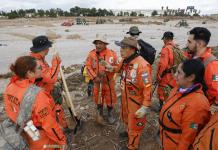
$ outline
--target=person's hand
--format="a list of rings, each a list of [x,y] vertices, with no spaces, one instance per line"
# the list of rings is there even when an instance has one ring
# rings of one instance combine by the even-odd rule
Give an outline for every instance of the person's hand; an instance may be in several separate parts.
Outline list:
[[[56,60],[58,63],[59,65],[61,63],[61,59],[59,55],[59,53],[55,53],[53,56],[52,60]]]
[[[105,68],[108,64],[105,60],[100,58],[99,61],[100,65],[104,66]]]
[[[109,63],[104,60],[105,59],[100,59],[99,63],[103,66],[105,67],[106,71],[111,72],[113,72],[113,66]]]
[[[136,114],[136,118],[142,118],[147,114],[149,113],[149,107],[143,106],[142,106],[136,111],[135,116]]]
[[[114,70],[114,67],[112,65],[108,65],[104,68],[106,68],[106,71],[111,72],[115,71]]]
[[[215,103],[211,105],[210,110],[212,115],[216,114],[215,113],[218,109],[218,104]]]

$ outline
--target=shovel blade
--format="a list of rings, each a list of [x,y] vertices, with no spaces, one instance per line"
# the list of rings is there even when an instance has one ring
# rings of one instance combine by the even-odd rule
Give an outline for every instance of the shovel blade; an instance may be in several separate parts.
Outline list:
[[[97,111],[96,116],[96,122],[101,125],[104,125],[105,123],[103,116],[101,115],[99,111]]]

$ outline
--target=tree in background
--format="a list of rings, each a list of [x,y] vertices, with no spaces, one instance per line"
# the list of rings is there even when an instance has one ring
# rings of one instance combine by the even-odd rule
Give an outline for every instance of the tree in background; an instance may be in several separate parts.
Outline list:
[[[159,14],[158,13],[155,9],[151,14],[151,16],[155,16]]]
[[[130,16],[137,16],[137,13],[133,11],[130,13]]]
[[[42,17],[46,16],[45,15],[45,11],[42,9],[41,9],[37,11],[39,16]]]

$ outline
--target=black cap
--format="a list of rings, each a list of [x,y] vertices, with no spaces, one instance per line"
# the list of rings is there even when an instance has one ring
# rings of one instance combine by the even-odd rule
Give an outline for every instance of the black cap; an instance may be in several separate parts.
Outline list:
[[[29,49],[34,53],[36,53],[44,50],[50,47],[52,47],[52,42],[48,40],[48,39],[47,37],[42,35],[43,36],[38,36],[33,39],[32,42],[33,46]]]
[[[168,31],[164,33],[162,39],[163,40],[165,38],[173,39],[174,35],[172,32]]]
[[[131,27],[130,27],[129,31],[125,34],[131,34],[136,35],[142,33],[137,26],[133,26]]]

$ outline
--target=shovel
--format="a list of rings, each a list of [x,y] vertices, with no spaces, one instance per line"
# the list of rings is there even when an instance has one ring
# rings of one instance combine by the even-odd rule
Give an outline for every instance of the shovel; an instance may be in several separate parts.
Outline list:
[[[96,115],[96,119],[97,123],[101,124],[102,126],[104,124],[104,120],[102,114],[101,116],[100,111],[97,110]],[[98,104],[102,104],[102,82],[100,82],[99,85],[98,99]]]
[[[71,116],[76,123],[74,130],[74,133],[75,135],[78,129],[81,125],[81,121],[78,117],[75,111],[75,109],[74,105],[72,101],[72,99],[69,92],[68,86],[67,86],[63,71],[61,67],[60,68],[60,73],[61,77],[64,87],[64,91],[66,91],[66,98],[67,104],[70,104],[70,107],[68,106],[69,111]]]
[[[62,67],[60,67],[60,71],[61,79],[63,83],[64,87],[64,90],[66,93],[64,97],[66,101],[67,106],[68,104],[68,109],[73,120],[75,121],[74,134],[76,134],[79,127],[81,127],[81,121],[78,117],[75,111],[75,108],[71,97],[69,91],[66,81],[66,79],[65,79]],[[55,48],[53,50],[54,54],[58,53],[57,52]]]

